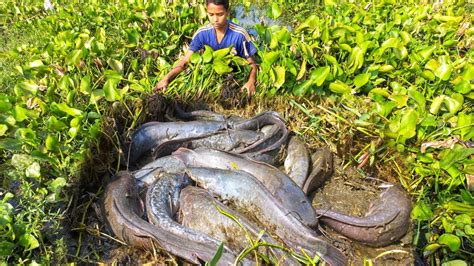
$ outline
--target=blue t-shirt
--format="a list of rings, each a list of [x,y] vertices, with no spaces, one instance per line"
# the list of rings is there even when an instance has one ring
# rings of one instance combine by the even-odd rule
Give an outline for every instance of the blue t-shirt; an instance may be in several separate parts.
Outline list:
[[[256,47],[255,47],[250,38],[250,36],[244,28],[228,20],[226,32],[224,36],[220,43],[218,43],[215,31],[211,23],[208,24],[198,29],[194,35],[190,44],[189,49],[194,52],[198,51],[204,48],[204,44],[210,46],[213,50],[217,50],[233,46],[236,50],[232,49],[233,52],[240,57],[247,58],[254,55],[257,51]]]

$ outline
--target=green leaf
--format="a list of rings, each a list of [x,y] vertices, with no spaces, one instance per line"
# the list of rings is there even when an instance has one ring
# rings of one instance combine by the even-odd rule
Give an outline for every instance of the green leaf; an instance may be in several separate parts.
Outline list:
[[[473,86],[468,82],[464,80],[463,80],[457,84],[454,88],[454,91],[459,92],[457,93],[468,94],[470,92],[471,92]]]
[[[357,75],[354,79],[354,84],[356,89],[357,89],[363,86],[368,82],[371,75],[370,73],[364,73]]]
[[[462,112],[458,114],[458,118],[457,125],[460,129],[458,130],[462,140],[467,140],[471,138],[474,134],[474,124],[473,126],[474,118],[474,114],[466,114]],[[471,135],[471,137],[468,136]]]
[[[30,80],[26,80],[19,83],[18,82],[18,86],[19,87],[15,86],[15,92],[17,96],[22,96],[23,94],[30,95],[36,95],[39,87],[36,83]],[[21,91],[17,89],[16,88],[22,89],[21,90]]]
[[[434,114],[435,116],[438,113],[441,106],[446,96],[445,95],[441,95],[434,98],[430,107],[430,113]]]
[[[58,193],[59,193],[64,186],[66,186],[67,183],[65,179],[61,177],[58,177],[49,183],[48,188],[51,192]]]
[[[67,115],[74,116],[78,116],[82,115],[83,112],[81,110],[74,108],[69,107],[66,103],[62,103],[58,104],[54,102],[51,104],[51,108],[53,109],[57,109],[62,112],[66,113]]]
[[[418,116],[419,118],[417,111],[413,109],[409,109],[408,111],[405,111],[400,123],[399,137],[400,136],[401,136],[407,139],[408,139],[416,135],[416,127],[418,120]]]
[[[447,261],[442,263],[441,266],[468,266],[467,262],[466,262],[462,260],[450,260],[452,261]]]
[[[11,110],[12,106],[12,104],[6,99],[0,99],[0,112],[6,112]]]
[[[281,9],[277,3],[275,2],[273,2],[272,7],[272,17],[275,21],[278,17],[280,17],[282,13]]]
[[[114,79],[108,79],[105,83],[103,89],[103,90],[105,94],[105,99],[110,102],[113,102],[121,99],[119,91],[117,90],[118,80]]]
[[[210,62],[211,61],[213,56],[212,57],[213,52],[212,48],[210,46],[206,45],[205,46],[205,50],[202,56],[203,58],[203,62],[206,63]]]
[[[311,72],[311,77],[310,77],[313,83],[314,83],[318,86],[320,86],[323,84],[327,77],[330,72],[330,67],[328,66],[324,66],[326,67],[320,67],[312,71]]]
[[[0,124],[0,137],[5,135],[5,134],[8,130],[8,126],[4,124]]]
[[[464,102],[464,96],[463,98],[462,94],[456,93],[452,93],[450,97],[446,97],[445,100],[446,105],[450,113],[451,114],[455,114],[460,110],[462,109],[462,106]]]
[[[73,50],[66,58],[66,63],[71,66],[79,65],[80,61],[81,60],[83,55],[82,50]]]
[[[81,92],[86,95],[89,95],[91,92],[91,77],[90,75],[86,75],[81,79],[80,86],[80,92]]]
[[[41,168],[38,162],[33,162],[30,166],[29,165],[25,171],[25,175],[28,177],[34,178],[38,178],[41,177],[41,173],[40,172]]]
[[[304,75],[306,72],[306,66],[307,62],[306,59],[303,59],[300,69],[296,78],[297,81],[301,79]]]
[[[233,69],[222,61],[220,60],[214,60],[213,64],[213,68],[216,72],[217,73],[221,75],[222,74],[228,73],[232,72]]]
[[[418,111],[420,112],[424,112],[426,107],[426,100],[423,94],[415,89],[409,89],[408,92],[408,96],[412,99],[417,103]]]
[[[306,94],[309,89],[313,83],[311,80],[305,80],[304,82],[297,85],[293,90],[293,94],[300,96]]]
[[[27,233],[20,236],[19,240],[19,244],[24,247],[25,247],[26,252],[27,251],[35,249],[39,247],[39,243],[37,239],[31,234]]]
[[[114,70],[117,72],[122,73],[123,69],[123,66],[121,62],[117,60],[113,59],[108,59],[110,60],[107,60],[108,65]]]
[[[453,252],[454,252],[458,251],[461,245],[461,241],[459,237],[455,235],[447,233],[445,233],[439,237],[438,242],[440,244],[448,246],[449,249]]]
[[[439,156],[441,157],[440,164],[439,164],[441,169],[448,170],[452,165],[465,159],[469,156],[473,154],[474,154],[474,148],[466,148],[458,146],[455,146],[453,149],[449,150],[444,150]]]
[[[220,259],[223,253],[224,249],[224,245],[221,241],[221,243],[218,248],[215,255],[213,257],[209,262],[206,262],[206,265],[213,266],[217,266]]]
[[[13,254],[13,251],[16,245],[13,243],[6,241],[0,241],[0,256],[9,256]]]
[[[29,65],[30,68],[36,68],[44,65],[42,61],[40,60],[37,60],[30,62]]]
[[[129,43],[128,47],[133,47],[137,45],[139,41],[140,37],[140,35],[138,31],[134,28],[132,29],[128,29],[126,30],[128,43]]]
[[[417,220],[420,221],[427,221],[431,220],[433,216],[433,212],[431,208],[423,201],[418,201],[420,202],[416,203],[412,210],[411,215],[412,218]]]
[[[2,138],[4,139],[0,139],[0,149],[7,150],[11,152],[14,151],[20,151],[21,149],[22,144],[20,140],[9,138]]]
[[[436,76],[442,80],[446,81],[449,80],[450,77],[453,70],[453,66],[450,64],[442,63],[434,72],[435,76]]]
[[[277,88],[279,88],[284,84],[285,80],[285,68],[281,66],[278,66],[274,68],[275,76],[276,74],[276,79],[274,83],[272,84]]]
[[[13,115],[16,121],[20,122],[24,121],[27,117],[27,110],[24,108],[16,104],[13,110]]]
[[[216,61],[216,59],[221,59],[231,51],[232,47],[227,47],[229,48],[225,48],[213,51],[213,57]]]
[[[59,149],[59,138],[56,136],[52,135],[48,135],[46,139],[45,144],[46,148],[50,151],[58,151]]]
[[[337,80],[336,81],[329,84],[329,89],[333,92],[341,94],[347,94],[351,93],[351,89],[348,85],[341,81]]]

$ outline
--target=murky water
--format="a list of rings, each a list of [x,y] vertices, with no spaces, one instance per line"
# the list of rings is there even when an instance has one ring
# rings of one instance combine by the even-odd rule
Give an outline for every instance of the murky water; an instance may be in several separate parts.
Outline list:
[[[286,26],[291,31],[291,27],[287,21],[282,17],[275,20],[267,15],[267,10],[266,6],[259,6],[255,4],[251,4],[249,8],[247,8],[243,5],[237,5],[233,8],[233,12],[232,17],[238,19],[238,24],[245,28],[251,35],[256,36],[258,35],[254,27],[257,24],[268,26],[278,25],[279,26]]]

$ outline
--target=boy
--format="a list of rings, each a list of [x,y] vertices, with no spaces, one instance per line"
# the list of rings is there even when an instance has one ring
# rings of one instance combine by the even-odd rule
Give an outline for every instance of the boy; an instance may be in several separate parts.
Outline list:
[[[216,50],[233,46],[231,51],[237,55],[246,59],[252,68],[247,82],[242,88],[247,90],[249,96],[255,95],[255,88],[257,68],[253,56],[257,51],[248,34],[245,29],[232,22],[227,19],[229,15],[229,0],[206,0],[206,7],[210,23],[198,29],[194,35],[190,44],[189,49],[185,55],[176,65],[155,87],[155,91],[164,90],[172,79],[177,75],[184,70],[190,59],[192,54],[204,48],[206,44]]]

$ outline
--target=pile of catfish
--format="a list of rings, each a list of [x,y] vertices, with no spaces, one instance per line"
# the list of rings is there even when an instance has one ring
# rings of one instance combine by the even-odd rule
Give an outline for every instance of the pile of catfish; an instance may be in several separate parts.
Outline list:
[[[213,259],[218,249],[223,249],[218,265],[242,264],[249,265],[258,263],[269,264],[300,265],[307,259],[318,257],[331,265],[348,265],[346,255],[328,242],[318,229],[318,223],[322,222],[347,238],[371,246],[384,246],[398,241],[407,231],[411,204],[407,194],[400,186],[389,184],[363,217],[354,217],[328,209],[313,209],[310,197],[333,173],[333,154],[325,149],[318,149],[311,155],[302,140],[287,129],[285,120],[277,113],[268,111],[249,119],[206,111],[185,112],[177,108],[178,120],[163,122],[149,122],[138,127],[132,135],[130,144],[124,147],[123,160],[129,170],[119,172],[116,179],[107,186],[104,198],[104,212],[111,229],[118,238],[132,246],[151,249],[158,248],[192,263],[199,264]],[[250,251],[257,246],[256,253]]]

